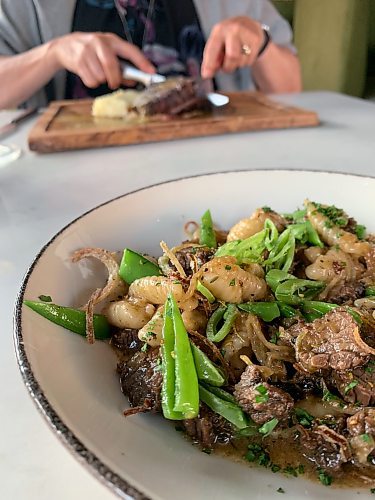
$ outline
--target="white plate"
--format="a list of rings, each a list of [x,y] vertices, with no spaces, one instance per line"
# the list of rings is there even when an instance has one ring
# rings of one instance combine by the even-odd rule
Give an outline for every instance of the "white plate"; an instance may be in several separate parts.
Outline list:
[[[304,198],[335,204],[344,208],[359,221],[374,230],[373,217],[375,210],[375,179],[345,175],[314,172],[282,171],[248,171],[216,174],[184,179],[154,186],[128,194],[98,207],[80,217],[61,231],[41,250],[26,275],[16,304],[15,321],[15,340],[18,360],[23,377],[32,397],[53,429],[81,462],[85,465],[102,481],[124,498],[146,498],[170,500],[229,499],[265,499],[280,498],[279,486],[286,491],[288,499],[334,499],[373,498],[368,489],[360,492],[325,487],[302,479],[290,479],[262,468],[255,468],[201,452],[161,418],[151,415],[139,415],[125,419],[121,414],[127,403],[121,392],[115,369],[117,358],[106,344],[97,342],[91,347],[81,338],[47,321],[22,305],[23,298],[36,299],[41,294],[51,295],[56,303],[71,306],[81,305],[83,298],[104,278],[98,265],[96,275],[91,264],[70,264],[69,257],[73,250],[87,246],[95,246],[115,250],[128,246],[137,250],[158,255],[160,251],[158,243],[162,239],[172,246],[184,239],[183,226],[187,220],[197,220],[207,208],[211,209],[214,219],[225,229],[255,209],[266,204],[279,211],[290,211],[301,205]]]

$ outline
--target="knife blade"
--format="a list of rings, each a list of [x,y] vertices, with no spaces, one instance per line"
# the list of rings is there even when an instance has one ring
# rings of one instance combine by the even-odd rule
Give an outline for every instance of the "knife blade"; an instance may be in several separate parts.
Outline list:
[[[34,107],[35,108],[29,108],[10,121],[10,122],[0,127],[0,137],[2,137],[6,136],[15,131],[18,125],[22,122],[31,117],[38,112],[38,108]]]
[[[122,70],[122,74],[124,79],[134,80],[143,84],[147,87],[154,84],[165,82],[168,79],[164,76],[159,74],[152,74],[146,73],[134,67],[129,65],[122,61],[120,61],[120,65]],[[197,78],[198,85],[201,90],[202,94],[204,94],[214,107],[220,107],[225,105],[229,103],[229,98],[225,95],[213,92],[207,92],[207,87],[206,89],[207,81]]]

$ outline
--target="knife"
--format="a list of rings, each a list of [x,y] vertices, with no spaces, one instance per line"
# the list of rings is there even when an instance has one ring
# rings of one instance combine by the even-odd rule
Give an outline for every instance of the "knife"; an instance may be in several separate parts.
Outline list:
[[[134,67],[124,63],[120,61],[122,72],[123,78],[139,82],[143,84],[147,87],[151,85],[161,83],[167,80],[165,76],[158,74],[152,74],[146,73]],[[229,98],[223,94],[208,92],[206,95],[207,98],[213,106],[218,107],[224,106],[229,103]]]
[[[0,127],[0,137],[6,136],[16,130],[17,126],[22,122],[32,116],[38,112],[38,108],[34,107],[35,108],[29,108],[10,121],[10,122]]]

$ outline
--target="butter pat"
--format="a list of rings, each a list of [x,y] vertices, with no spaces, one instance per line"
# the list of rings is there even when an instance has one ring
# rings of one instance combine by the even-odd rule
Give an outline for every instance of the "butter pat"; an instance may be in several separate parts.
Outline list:
[[[139,96],[140,92],[132,90],[119,90],[112,93],[95,98],[92,107],[92,116],[99,117],[122,118],[126,117],[134,111],[134,101]]]

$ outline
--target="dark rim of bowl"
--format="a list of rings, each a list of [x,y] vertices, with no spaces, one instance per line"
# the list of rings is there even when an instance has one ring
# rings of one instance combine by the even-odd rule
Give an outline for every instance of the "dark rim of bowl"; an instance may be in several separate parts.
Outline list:
[[[24,382],[34,403],[62,442],[80,463],[86,467],[94,476],[120,497],[129,500],[152,500],[113,471],[106,465],[86,446],[82,443],[60,418],[49,402],[35,377],[24,347],[22,328],[22,305],[25,291],[30,277],[39,260],[51,244],[64,232],[82,218],[108,204],[136,193],[167,184],[186,181],[194,178],[234,174],[249,172],[296,172],[300,175],[305,173],[318,175],[323,173],[338,176],[350,176],[371,179],[375,178],[364,175],[330,171],[314,170],[282,169],[254,169],[250,170],[235,170],[194,175],[165,181],[137,189],[104,202],[80,215],[65,226],[59,231],[43,246],[34,259],[25,274],[15,302],[13,321],[14,331],[14,341],[18,365]]]

